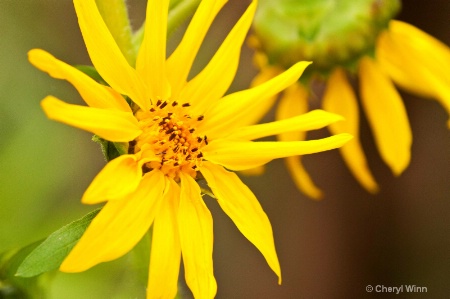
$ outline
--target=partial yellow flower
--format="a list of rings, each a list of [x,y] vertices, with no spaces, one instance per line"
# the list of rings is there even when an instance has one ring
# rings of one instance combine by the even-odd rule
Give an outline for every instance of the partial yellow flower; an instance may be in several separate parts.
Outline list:
[[[394,175],[400,175],[409,165],[411,157],[412,134],[406,110],[400,95],[394,85],[421,96],[438,100],[450,114],[450,49],[445,45],[431,36],[411,25],[400,21],[389,19],[399,6],[398,1],[388,1],[382,4],[377,1],[358,2],[358,8],[354,7],[350,10],[344,3],[334,4],[316,1],[311,25],[307,21],[307,13],[312,6],[307,3],[298,3],[283,1],[284,5],[276,6],[271,1],[264,1],[264,7],[259,14],[259,21],[255,26],[257,37],[253,36],[249,43],[257,50],[254,60],[261,71],[260,75],[270,73],[275,68],[282,70],[288,67],[296,59],[311,59],[317,67],[308,74],[310,80],[295,84],[298,91],[293,92],[293,86],[286,90],[278,107],[277,120],[289,117],[296,113],[304,113],[306,102],[309,96],[310,83],[314,80],[326,78],[326,86],[322,101],[322,109],[344,116],[345,122],[330,123],[329,130],[333,135],[345,132],[352,134],[355,138],[339,149],[343,158],[353,175],[364,188],[370,192],[377,192],[379,188],[368,167],[366,158],[359,139],[359,113],[357,97],[347,77],[348,73],[358,74],[359,81],[361,104],[374,135],[376,145],[382,159],[390,168]],[[321,198],[322,194],[307,174],[299,160],[294,162],[294,157],[288,157],[286,161],[293,178],[300,190],[309,196],[316,199]],[[273,28],[285,28],[284,35],[274,43]],[[308,32],[316,36],[299,37],[292,35],[292,30]],[[303,136],[279,135],[280,140],[301,140]],[[324,19],[329,20],[336,28],[320,22]],[[373,10],[373,6],[377,6],[377,11]],[[385,22],[386,28],[381,28]]]
[[[261,103],[270,102],[274,95],[296,82],[309,63],[299,62],[284,72],[256,87],[224,96],[235,75],[239,60],[240,50],[255,13],[256,1],[252,2],[205,68],[191,80],[187,81],[191,66],[210,25],[226,0],[203,0],[191,21],[181,42],[170,57],[166,59],[166,29],[169,0],[148,0],[145,36],[134,66],[128,64],[100,16],[94,0],[73,0],[85,43],[93,65],[110,87],[99,84],[83,73],[39,49],[30,50],[29,57],[31,63],[54,78],[66,80],[75,86],[88,106],[71,105],[49,95],[42,102],[42,107],[49,118],[89,131],[111,142],[126,142],[129,152],[110,161],[96,177],[83,195],[82,202],[86,204],[107,202],[59,268],[65,272],[80,272],[98,264],[118,258],[131,250],[153,224],[153,239],[151,252],[147,298],[172,298],[176,295],[181,255],[184,265],[186,282],[196,298],[213,298],[217,288],[213,272],[213,220],[204,202],[197,180],[205,179],[221,207],[245,237],[257,247],[281,282],[281,273],[275,247],[271,225],[256,197],[232,170],[243,170],[261,166],[273,159],[314,153],[340,147],[352,137],[348,134],[341,134],[318,140],[307,141],[265,142],[252,140],[271,135],[323,127],[342,119],[339,115],[319,110],[280,121],[253,126],[252,114],[261,112]],[[131,108],[122,95],[132,100]]]

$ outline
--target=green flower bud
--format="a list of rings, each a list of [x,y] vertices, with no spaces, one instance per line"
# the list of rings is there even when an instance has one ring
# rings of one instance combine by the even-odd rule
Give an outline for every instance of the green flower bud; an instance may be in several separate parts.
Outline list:
[[[386,28],[389,21],[397,14],[401,5],[400,0],[264,0],[260,0],[258,9],[254,22],[254,31],[263,52],[267,55],[269,63],[287,68],[300,60],[313,61],[313,65],[307,69],[311,72],[327,73],[337,65],[343,66],[352,69],[361,56],[373,53],[378,34]]]

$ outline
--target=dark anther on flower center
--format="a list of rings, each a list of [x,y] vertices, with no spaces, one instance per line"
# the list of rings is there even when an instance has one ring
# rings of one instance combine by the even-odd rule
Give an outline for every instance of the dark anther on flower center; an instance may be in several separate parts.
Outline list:
[[[205,119],[203,115],[191,117],[189,109],[190,105],[189,103],[180,104],[176,101],[168,101],[159,99],[148,111],[138,110],[135,115],[138,120],[143,133],[133,141],[129,143],[129,154],[137,154],[138,159],[143,160],[143,173],[147,172],[153,169],[159,169],[168,176],[177,180],[180,172],[186,173],[195,178],[198,168],[203,160],[202,147],[208,144],[207,136],[202,136],[197,133],[196,127],[201,120]]]

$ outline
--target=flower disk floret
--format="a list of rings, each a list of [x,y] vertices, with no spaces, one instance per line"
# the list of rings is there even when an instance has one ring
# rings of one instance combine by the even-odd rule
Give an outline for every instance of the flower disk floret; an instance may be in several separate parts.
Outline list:
[[[190,116],[188,108],[191,105],[187,102],[181,104],[176,101],[169,101],[157,100],[156,104],[147,111],[139,110],[134,114],[139,121],[139,126],[143,133],[138,136],[134,141],[130,142],[129,154],[137,154],[144,160],[151,156],[153,158],[144,164],[144,173],[155,169],[159,169],[167,176],[179,182],[179,172],[183,172],[189,175],[195,179],[198,170],[201,166],[203,155],[201,149],[208,144],[207,135],[200,135],[196,132],[196,128],[200,122],[204,119],[203,115]]]

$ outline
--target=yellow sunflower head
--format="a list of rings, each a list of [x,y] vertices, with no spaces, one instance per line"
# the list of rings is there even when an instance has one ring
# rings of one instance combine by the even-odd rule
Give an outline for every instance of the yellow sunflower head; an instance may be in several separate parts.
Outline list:
[[[175,297],[181,257],[182,255],[187,283],[196,298],[212,298],[216,292],[216,284],[213,273],[212,252],[213,240],[212,217],[203,200],[197,180],[204,178],[221,208],[233,220],[237,227],[261,252],[281,283],[281,274],[269,220],[254,195],[231,170],[243,170],[257,167],[277,158],[320,152],[340,147],[352,137],[346,133],[318,140],[281,142],[271,141],[252,141],[260,138],[285,132],[317,129],[343,119],[337,115],[319,110],[280,121],[253,126],[253,116],[263,110],[276,94],[296,82],[310,62],[300,62],[259,86],[224,96],[236,73],[241,47],[251,24],[257,3],[253,1],[225,39],[208,64],[190,81],[187,77],[201,44],[213,20],[226,1],[222,0],[203,0],[200,4],[176,50],[166,58],[166,37],[169,0],[148,0],[144,38],[138,52],[135,65],[130,65],[123,55],[100,15],[94,0],[74,0],[80,28],[92,63],[108,86],[100,84],[82,72],[39,49],[30,50],[29,57],[31,63],[55,78],[67,80],[74,85],[88,106],[71,105],[49,96],[42,101],[42,107],[49,118],[89,131],[104,139],[122,147],[122,155],[110,161],[96,177],[83,195],[82,202],[89,204],[106,202],[100,213],[94,219],[80,240],[61,265],[61,271],[72,272],[83,271],[99,263],[116,259],[131,250],[153,224],[153,235],[147,298]]]

